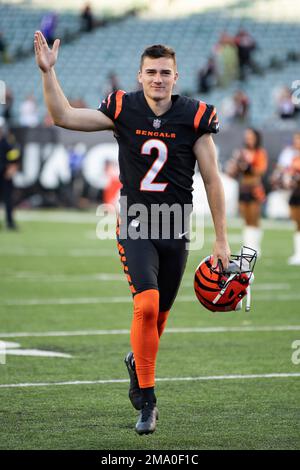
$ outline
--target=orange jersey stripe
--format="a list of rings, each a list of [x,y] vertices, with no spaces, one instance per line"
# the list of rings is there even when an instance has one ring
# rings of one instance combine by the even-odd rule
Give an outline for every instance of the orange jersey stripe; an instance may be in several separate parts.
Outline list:
[[[200,101],[198,109],[194,119],[194,127],[197,132],[197,130],[198,128],[201,120],[207,108],[207,105],[203,102]]]
[[[123,95],[126,93],[122,90],[118,90],[116,93],[116,107],[115,114],[114,118],[117,119],[122,109],[122,101]]]
[[[216,114],[216,108],[214,107],[209,120],[208,124],[209,126],[212,120]],[[217,120],[216,122],[218,122]]]

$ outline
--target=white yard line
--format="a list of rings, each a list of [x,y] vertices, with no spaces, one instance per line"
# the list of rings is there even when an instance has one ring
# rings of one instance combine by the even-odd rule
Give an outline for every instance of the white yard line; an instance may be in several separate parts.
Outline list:
[[[39,298],[33,299],[12,299],[4,301],[0,304],[0,306],[21,306],[19,307],[27,306],[50,305],[75,305],[86,304],[123,303],[131,303],[133,299],[129,296],[105,297],[81,297],[50,299],[43,299]],[[273,292],[269,294],[265,293],[253,294],[254,301],[259,301],[278,302],[285,301],[300,300],[300,292],[290,293],[279,293]],[[193,295],[182,295],[177,297],[176,302],[196,302],[196,297]]]
[[[61,257],[98,257],[113,257],[118,255],[116,244],[114,249],[110,243],[109,248],[105,249],[103,248],[103,244],[99,240],[95,242],[95,248],[75,248],[68,251],[61,252],[57,251],[51,251],[44,248],[39,248],[13,247],[0,247],[0,252],[1,256],[35,257],[54,257],[52,256]],[[263,263],[267,266],[278,265],[278,259],[274,259],[271,252],[268,257],[265,252],[263,259],[258,261]],[[189,258],[196,257],[200,260],[209,253],[202,251],[202,253],[198,250],[190,250],[189,254]],[[116,243],[114,238],[109,241]],[[97,242],[99,247],[97,249]]]
[[[69,298],[47,299],[25,299],[11,300],[5,301],[0,305],[11,306],[25,306],[48,305],[63,305],[90,304],[113,303],[131,303],[133,299],[129,296],[117,297],[97,297]]]
[[[21,221],[41,222],[60,223],[96,224],[96,225],[100,218],[96,216],[96,208],[94,212],[90,212],[66,211],[51,211],[43,210],[45,211],[16,210],[16,218]],[[111,220],[113,221],[113,216]]]
[[[73,249],[69,251],[71,252],[66,253],[66,256],[75,257],[105,257],[114,257],[118,258],[118,256],[117,245],[115,249],[103,249],[103,245],[101,245],[101,249],[93,248],[95,249]]]
[[[23,281],[34,282],[38,281],[41,282],[55,282],[59,283],[68,282],[72,282],[109,281],[119,281],[127,284],[127,281],[125,275],[121,273],[120,274],[114,273],[106,273],[104,272],[78,275],[74,274],[50,274],[42,272],[22,272],[8,273],[2,281],[9,281],[19,279]],[[287,290],[291,289],[291,284],[287,283],[255,283],[255,290],[258,291],[283,290]],[[182,282],[181,287],[192,287],[194,282],[186,280]]]
[[[277,283],[273,282],[275,283],[255,283],[253,289],[253,291],[265,291],[276,290],[274,291],[283,290],[290,290],[291,288],[291,284],[287,283]],[[182,287],[192,287],[193,285],[192,279],[191,281],[183,281],[181,284]]]
[[[272,332],[295,331],[300,331],[300,325],[280,325],[278,326],[252,326],[230,327],[202,327],[180,328],[167,328],[164,333],[170,334],[179,333],[234,333],[243,332]],[[112,329],[110,330],[88,330],[66,331],[27,332],[0,332],[0,338],[9,338],[32,337],[65,337],[111,335],[127,335],[131,332],[129,329]]]
[[[31,349],[6,349],[2,352],[6,355],[22,356],[39,357],[47,357],[72,358],[72,355],[63,353],[43,350]]]
[[[96,215],[96,207],[94,212],[79,212],[74,210],[64,211],[52,210],[54,211],[36,210],[16,210],[17,219],[21,221],[54,222],[61,223],[73,223],[86,224],[91,223],[97,224],[99,220],[99,216]],[[294,230],[294,224],[289,220],[282,220],[262,219],[262,226],[264,230]],[[238,229],[242,229],[243,223],[241,219],[237,217],[232,217],[228,219],[231,228]],[[210,217],[205,217],[204,222],[205,227],[212,227],[213,225]],[[113,224],[115,223],[116,217],[114,213],[110,217],[109,221]],[[3,209],[0,212],[3,216]]]
[[[35,257],[73,257],[108,257],[117,256],[117,247],[115,250],[109,249],[103,249],[103,244],[101,249],[73,249],[62,253],[58,251],[54,252],[51,252],[44,249],[30,249],[18,247],[12,248],[0,248],[0,252],[1,256]]]
[[[104,281],[122,281],[127,282],[126,278],[124,274],[106,273],[99,273],[78,275],[74,274],[69,275],[67,274],[49,274],[41,272],[17,272],[10,275],[6,275],[5,280],[14,280],[19,279],[23,281],[29,281],[36,282],[37,280],[40,282],[49,282],[47,281],[56,282],[77,282]]]
[[[300,377],[300,373],[271,373],[269,374],[233,375],[212,376],[192,377],[173,377],[157,378],[156,381],[159,382],[192,381],[234,380],[257,379],[289,378],[296,378]],[[12,388],[35,387],[60,386],[61,385],[91,385],[106,384],[127,383],[130,381],[127,379],[114,379],[109,380],[81,381],[52,382],[30,383],[0,384],[0,388]]]

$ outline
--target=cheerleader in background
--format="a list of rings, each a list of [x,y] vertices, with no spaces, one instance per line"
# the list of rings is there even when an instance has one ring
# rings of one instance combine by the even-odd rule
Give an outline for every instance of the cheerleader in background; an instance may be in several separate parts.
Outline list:
[[[271,182],[274,189],[285,189],[291,192],[289,200],[290,212],[290,217],[295,223],[296,227],[296,231],[294,235],[294,253],[288,260],[288,264],[293,265],[300,265],[300,132],[296,132],[293,137],[293,142],[292,146],[286,147],[279,156],[278,163],[271,177]]]
[[[227,164],[226,173],[230,176],[239,180],[239,206],[240,214],[244,220],[245,224],[243,236],[243,244],[256,250],[260,256],[261,250],[262,230],[260,226],[261,212],[262,203],[265,201],[266,196],[262,181],[262,176],[266,173],[268,162],[268,156],[266,151],[262,146],[262,137],[260,132],[252,128],[247,128],[244,134],[244,143],[242,148],[234,151],[233,156]]]

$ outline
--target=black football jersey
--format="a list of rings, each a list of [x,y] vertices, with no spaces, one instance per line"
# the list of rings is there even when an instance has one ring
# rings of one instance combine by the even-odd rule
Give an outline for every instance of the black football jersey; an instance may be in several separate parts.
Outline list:
[[[127,197],[128,207],[134,203],[144,204],[148,209],[153,204],[161,204],[165,203],[171,206],[175,203],[182,205],[192,204],[192,190],[193,178],[196,160],[193,151],[193,147],[197,139],[205,133],[218,133],[218,121],[215,107],[201,101],[178,95],[172,95],[172,107],[161,116],[156,116],[147,103],[143,91],[127,93],[119,90],[110,94],[101,104],[98,109],[111,119],[115,125],[115,136],[119,145],[119,156],[120,180],[122,184],[121,195]]]

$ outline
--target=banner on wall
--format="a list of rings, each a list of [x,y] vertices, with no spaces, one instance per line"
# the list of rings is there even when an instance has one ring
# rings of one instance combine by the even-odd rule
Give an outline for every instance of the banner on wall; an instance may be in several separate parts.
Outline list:
[[[30,206],[78,206],[84,201],[88,201],[113,203],[117,200],[121,186],[118,177],[118,145],[111,132],[98,132],[88,133],[64,130],[56,127],[50,128],[17,128],[11,129],[22,149],[22,161],[20,171],[15,175],[14,182],[16,189],[16,202],[26,204]],[[239,127],[222,132],[214,137],[217,149],[221,169],[234,150],[240,147],[243,139],[243,128]],[[282,148],[290,143],[292,138],[292,132],[288,131],[264,132],[264,143],[270,158],[269,173],[272,169]],[[195,177],[195,183],[200,179]]]

